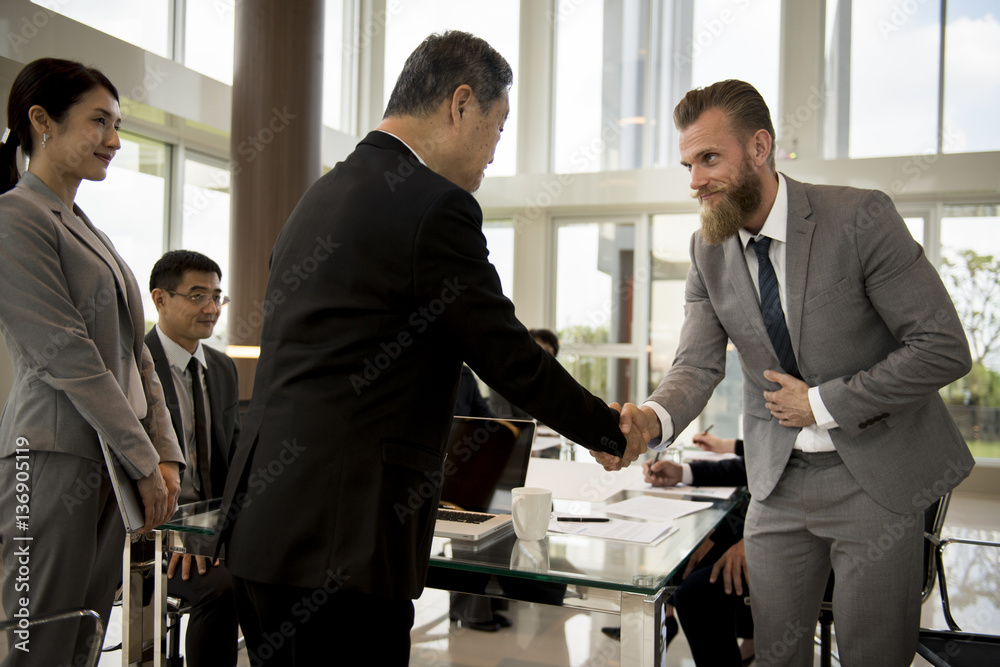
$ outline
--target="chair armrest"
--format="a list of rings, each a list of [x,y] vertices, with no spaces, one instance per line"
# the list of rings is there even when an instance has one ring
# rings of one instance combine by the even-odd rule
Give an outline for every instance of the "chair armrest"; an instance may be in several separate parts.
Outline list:
[[[946,622],[952,631],[961,632],[962,630],[953,617],[950,608],[950,602],[948,594],[945,570],[943,563],[944,550],[952,544],[960,544],[1000,548],[1000,542],[967,539],[961,538],[945,538],[936,541],[937,545],[935,556],[937,566],[939,586],[943,610]]]

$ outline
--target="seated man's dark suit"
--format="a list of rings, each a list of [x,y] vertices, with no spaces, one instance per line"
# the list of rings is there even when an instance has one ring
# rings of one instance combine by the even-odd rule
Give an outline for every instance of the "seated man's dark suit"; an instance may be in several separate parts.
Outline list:
[[[208,571],[202,576],[192,562],[190,578],[183,581],[179,564],[173,577],[168,580],[168,594],[181,598],[191,608],[186,635],[186,664],[192,667],[200,666],[213,667],[235,665],[237,658],[238,623],[230,576],[224,564],[213,568],[210,557]],[[205,383],[209,401],[211,431],[210,435],[211,455],[210,477],[214,496],[221,495],[240,431],[238,404],[239,396],[237,373],[234,362],[226,355],[202,344],[206,362]],[[154,366],[164,390],[165,400],[178,441],[183,445],[185,439],[177,393],[168,360],[156,330],[152,329],[144,338],[154,360]],[[196,539],[188,535],[185,543],[190,551],[203,555],[211,555],[211,544],[196,546],[189,542]],[[185,457],[190,461],[193,453],[185,451]]]
[[[725,592],[721,573],[714,584],[710,580],[713,566],[728,549],[743,539],[743,530],[748,499],[726,516],[710,537],[714,545],[691,573],[681,581],[673,596],[673,603],[696,665],[714,667],[743,665],[736,637],[753,637],[752,615],[747,600],[750,594],[747,580],[743,579],[743,595]],[[694,486],[745,486],[747,482],[745,462],[742,455],[735,458],[712,461],[694,461],[690,463]],[[742,442],[737,440],[737,453],[742,454]]]

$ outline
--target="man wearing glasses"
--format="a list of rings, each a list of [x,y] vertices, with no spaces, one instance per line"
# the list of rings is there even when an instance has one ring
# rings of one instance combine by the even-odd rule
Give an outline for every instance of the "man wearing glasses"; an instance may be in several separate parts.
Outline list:
[[[200,343],[211,336],[223,308],[230,300],[221,291],[221,270],[215,261],[195,251],[175,250],[164,254],[153,267],[149,285],[158,316],[158,324],[144,337],[161,383],[174,429],[184,451],[187,467],[182,480],[180,503],[191,503],[221,496],[229,466],[239,436],[238,385],[235,363],[224,354]],[[174,553],[168,565],[168,593],[183,599],[192,608],[186,634],[186,664],[195,667],[200,665],[231,666],[236,664],[238,623],[230,576],[226,567],[202,557]]]

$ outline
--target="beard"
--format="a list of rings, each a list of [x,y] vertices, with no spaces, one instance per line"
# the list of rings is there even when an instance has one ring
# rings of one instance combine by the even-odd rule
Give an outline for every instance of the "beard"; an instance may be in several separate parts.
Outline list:
[[[746,220],[759,208],[762,198],[762,183],[759,175],[753,167],[751,162],[747,157],[741,167],[738,182],[726,185],[710,191],[700,190],[692,195],[696,197],[711,192],[720,192],[721,196],[714,205],[701,202],[700,209],[701,231],[705,242],[712,245],[721,243],[737,234],[744,225]]]

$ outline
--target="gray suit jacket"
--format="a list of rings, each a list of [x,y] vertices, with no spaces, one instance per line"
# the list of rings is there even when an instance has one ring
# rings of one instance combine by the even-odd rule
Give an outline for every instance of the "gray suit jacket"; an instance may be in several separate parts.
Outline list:
[[[882,192],[805,184],[786,178],[788,197],[785,316],[801,376],[811,386],[819,386],[821,398],[839,426],[829,432],[839,455],[864,490],[885,508],[898,512],[917,513],[967,476],[975,462],[937,390],[966,374],[972,366],[966,336],[953,304],[939,276],[911,236],[889,198]],[[686,283],[686,315],[674,364],[650,399],[664,405],[678,433],[698,415],[724,374],[727,339],[734,341],[744,374],[744,440],[749,486],[754,497],[763,500],[772,492],[787,462],[799,429],[781,427],[765,406],[762,392],[779,388],[763,379],[765,369],[782,371],[766,331],[738,237],[717,245],[707,245],[697,231],[691,239],[691,264]]]
[[[103,462],[97,434],[103,435],[133,479],[150,475],[159,462],[183,462],[151,357],[143,342],[144,324],[141,295],[134,276],[103,233],[97,230],[76,206],[71,212],[39,178],[27,172],[13,189],[0,197],[0,327],[14,366],[14,383],[0,422],[0,457],[13,454],[19,437],[27,440],[34,451],[59,451]],[[129,355],[133,357],[139,370],[148,408],[145,419],[138,420],[123,391],[130,370]],[[116,263],[125,282],[121,284],[111,266]],[[86,227],[104,242],[96,243]]]

